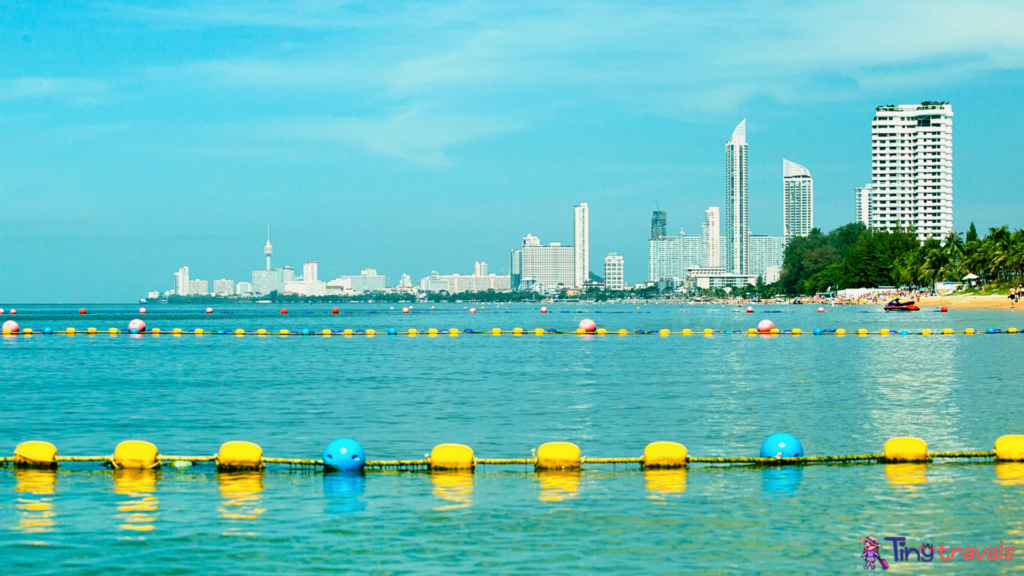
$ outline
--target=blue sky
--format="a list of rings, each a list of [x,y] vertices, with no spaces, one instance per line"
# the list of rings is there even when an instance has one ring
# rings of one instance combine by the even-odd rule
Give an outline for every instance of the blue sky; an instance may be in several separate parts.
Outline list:
[[[318,260],[322,279],[372,266],[395,282],[401,274],[469,273],[478,259],[497,272],[508,269],[508,253],[529,232],[548,242],[572,243],[572,205],[588,201],[591,211],[591,267],[599,273],[607,252],[624,254],[627,281],[643,280],[650,218],[656,202],[668,213],[669,229],[698,233],[704,208],[724,201],[724,144],[739,120],[748,119],[751,232],[782,235],[781,159],[805,164],[815,178],[815,224],[827,230],[853,220],[853,187],[870,181],[870,121],[875,105],[945,99],[954,105],[955,226],[1022,226],[1024,71],[1024,4],[1017,2],[675,2],[671,3],[275,2],[0,3],[0,303],[131,301],[151,289],[169,290],[175,269],[188,264],[194,278],[246,280],[261,263],[267,224],[272,226],[276,266]]]

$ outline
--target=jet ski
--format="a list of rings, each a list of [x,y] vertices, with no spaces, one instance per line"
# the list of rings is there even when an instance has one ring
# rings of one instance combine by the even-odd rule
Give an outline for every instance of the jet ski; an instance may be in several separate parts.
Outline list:
[[[913,301],[907,302],[902,302],[897,298],[884,306],[884,311],[917,311],[921,309]]]

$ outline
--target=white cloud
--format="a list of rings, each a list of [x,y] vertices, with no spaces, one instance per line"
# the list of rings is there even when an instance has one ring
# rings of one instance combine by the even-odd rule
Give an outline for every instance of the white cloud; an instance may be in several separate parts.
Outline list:
[[[107,87],[106,83],[96,80],[77,78],[39,77],[20,77],[0,80],[0,101],[8,101],[21,99],[58,98],[77,103],[95,103],[101,101]]]

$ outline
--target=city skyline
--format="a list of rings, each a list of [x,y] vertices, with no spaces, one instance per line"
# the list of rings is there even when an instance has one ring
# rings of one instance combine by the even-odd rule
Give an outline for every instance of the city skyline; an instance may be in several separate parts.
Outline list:
[[[372,266],[394,281],[403,272],[419,276],[485,259],[497,269],[527,228],[547,241],[574,242],[562,214],[582,199],[590,204],[590,267],[612,250],[624,256],[629,282],[642,279],[645,244],[635,240],[656,200],[678,228],[696,231],[722,189],[722,142],[739,119],[748,117],[749,229],[758,234],[781,235],[778,161],[793,158],[815,174],[815,225],[826,231],[854,220],[852,190],[872,181],[870,123],[876,106],[937,100],[956,105],[955,229],[1021,224],[1024,212],[1015,195],[1022,179],[1022,118],[1011,112],[1024,104],[1024,42],[1018,30],[1024,9],[1018,2],[922,8],[935,16],[928,26],[907,29],[894,20],[877,21],[873,6],[855,2],[823,15],[823,8],[781,3],[753,20],[739,6],[712,4],[624,6],[576,4],[543,7],[525,2],[511,16],[484,4],[447,11],[436,5],[382,6],[371,24],[350,5],[305,6],[298,17],[284,4],[270,18],[252,19],[248,9],[217,2],[183,9],[102,4],[27,4],[6,8],[0,93],[5,135],[0,141],[0,268],[20,281],[0,283],[0,301],[128,301],[137,289],[108,281],[129,271],[141,286],[164,286],[167,273],[187,263],[204,277],[244,279],[252,268],[251,245],[263,245],[267,222],[281,241],[273,256],[295,265],[316,258],[326,278]],[[458,244],[431,230],[451,230],[474,242]],[[386,48],[367,55],[357,48],[367,44]]]

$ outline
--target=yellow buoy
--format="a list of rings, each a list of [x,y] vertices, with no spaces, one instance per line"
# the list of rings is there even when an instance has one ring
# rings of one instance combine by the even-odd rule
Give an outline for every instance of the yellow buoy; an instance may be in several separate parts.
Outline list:
[[[108,334],[118,334],[119,330],[116,328],[114,328],[112,327],[107,330]]]
[[[581,335],[586,334],[586,330],[582,328],[577,328],[575,333]]]
[[[258,329],[255,333],[259,336],[264,336],[267,334],[267,330],[265,329]]]
[[[771,328],[773,329],[770,329],[769,333],[773,335],[777,335],[780,334],[780,330],[776,328]]]
[[[928,460],[927,449],[927,445],[924,440],[914,437],[896,437],[885,442],[884,449],[884,457],[886,461],[895,462],[922,462]]]
[[[407,333],[409,337],[410,336],[416,336],[418,333],[416,329],[410,328]]]
[[[70,327],[66,329],[65,332],[68,335],[73,335],[76,333],[74,328],[70,328]]]
[[[619,329],[617,333],[621,336],[625,336],[628,335],[628,331],[625,329]]]
[[[955,332],[951,329],[947,328],[942,330],[942,334],[949,335],[953,334]]]
[[[493,328],[491,332],[491,334],[497,336],[501,335],[502,332],[500,328]]]
[[[598,328],[596,331],[597,335],[599,335],[603,336],[607,334],[607,330],[603,328]]]
[[[371,329],[367,329],[365,332],[365,335],[368,336],[374,336],[375,334],[375,330]]]
[[[540,335],[544,335],[544,330],[540,328],[536,328],[534,331],[534,334],[540,336]]]
[[[887,329],[881,329],[879,333],[880,333],[881,336],[888,336],[890,333],[891,332]]]
[[[457,337],[459,334],[459,330],[455,328],[451,328],[448,332],[450,337]]]
[[[519,327],[517,327],[513,329],[513,334],[517,336],[519,336],[523,334],[523,329]]]
[[[841,329],[837,329],[835,333],[838,336],[842,336],[846,333],[844,329],[840,328]]]
[[[1024,461],[1024,435],[1004,435],[995,441],[994,448],[997,460],[1018,461]]]
[[[1017,333],[1018,332],[1017,328],[1013,327],[1009,327],[1007,330],[1008,333],[1013,334]]]
[[[802,333],[801,329],[797,328],[793,328],[791,332],[792,335],[801,335]]]
[[[153,328],[150,332],[154,335],[158,335],[161,334],[161,329],[157,328]]]
[[[644,468],[673,468],[686,466],[688,453],[685,446],[676,442],[662,441],[649,443],[645,448],[644,453]]]
[[[689,329],[686,329],[682,330],[682,335],[687,336],[688,336],[692,335],[692,331]]]
[[[246,334],[245,333],[244,329],[236,329],[233,333],[237,336],[243,336]]]
[[[286,329],[282,329],[279,331],[279,335],[284,336],[285,336],[289,335],[289,331]]]
[[[182,334],[182,329],[178,328],[174,328],[172,331],[173,334]]]
[[[112,459],[115,468],[145,469],[150,469],[159,466],[158,451],[156,446],[149,442],[134,440],[126,440],[117,445]]]
[[[331,336],[332,334],[331,330],[329,329],[323,329],[321,333],[324,336]]]
[[[95,334],[99,331],[94,327],[90,327],[86,329],[87,334]]]
[[[707,336],[711,336],[713,334],[713,330],[709,328],[707,328],[703,330],[703,335]]]
[[[865,336],[869,333],[868,332],[867,330],[862,328],[863,329],[858,329],[857,333],[858,333],[859,336]]]
[[[932,334],[930,330],[926,329],[923,329],[921,333],[921,334],[926,336]]]
[[[51,443],[40,441],[27,441],[17,445],[14,452],[14,462],[16,466],[23,467],[31,467],[54,468],[58,465],[57,457],[58,453],[57,448]]]
[[[580,450],[575,444],[564,442],[549,442],[540,446],[537,450],[536,468],[540,469],[577,468],[581,467]]]
[[[29,328],[27,328],[22,331],[22,334],[26,335],[30,335],[33,334],[33,330]]]
[[[667,336],[670,335],[670,331],[667,329],[662,329],[659,331],[659,335],[663,336]]]
[[[198,335],[202,335],[204,334],[204,330],[202,329],[195,329],[194,332],[194,334]]]
[[[440,470],[472,470],[475,465],[475,459],[473,450],[468,446],[460,444],[447,443],[435,446],[430,453],[430,468]]]
[[[434,328],[430,328],[429,330],[428,328],[428,336],[432,337],[436,337],[438,333],[438,330]]]
[[[354,333],[355,332],[351,329],[346,329],[343,331],[343,335],[346,336],[352,336]]]
[[[263,452],[261,447],[257,444],[245,441],[230,441],[223,444],[219,449],[216,460],[218,469],[223,470],[258,470],[264,467],[262,460]]]
[[[757,334],[757,330],[754,328],[749,328],[747,332],[747,334],[751,336],[755,336]]]
[[[975,334],[975,330],[972,328],[968,328],[965,330],[965,334],[970,335],[971,335]]]

